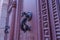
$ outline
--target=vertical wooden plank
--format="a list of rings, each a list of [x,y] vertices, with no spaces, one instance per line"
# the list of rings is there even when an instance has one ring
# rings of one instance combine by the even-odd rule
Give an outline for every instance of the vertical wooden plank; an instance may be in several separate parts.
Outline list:
[[[12,12],[10,12],[10,14],[8,16],[8,21],[7,19],[8,23],[8,28],[9,26],[8,31],[9,33],[7,35],[7,40],[9,40],[10,36],[10,32],[11,24],[12,18],[11,20],[12,16]]]
[[[36,0],[36,15],[37,19],[36,17],[37,21],[37,40],[41,40],[41,36],[40,32],[41,34],[41,30],[40,19],[40,14],[39,16],[40,12],[39,7],[40,9],[39,1],[41,0]]]
[[[8,13],[6,19],[6,25],[10,24],[9,23],[9,13],[7,12]],[[7,40],[7,36],[9,35],[4,32],[5,33],[4,40]]]
[[[10,36],[9,40],[14,40],[14,31],[15,25],[15,21],[16,9],[16,1],[13,1],[12,4],[12,11],[11,9],[12,14],[12,18],[10,19],[12,19],[11,23],[10,32]]]
[[[10,24],[9,23],[9,17],[8,6],[7,8],[7,14],[6,21],[6,25]],[[9,35],[4,32],[5,33],[4,40],[7,40],[7,36]],[[8,4],[9,6],[9,2],[8,0]]]
[[[14,40],[20,40],[20,22],[21,16],[22,6],[23,0],[16,0],[17,3],[16,8],[16,15],[15,24],[14,35]]]

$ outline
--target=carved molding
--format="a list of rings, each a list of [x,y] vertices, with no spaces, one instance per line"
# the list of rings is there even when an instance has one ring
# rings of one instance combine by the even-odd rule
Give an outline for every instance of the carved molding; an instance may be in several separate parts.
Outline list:
[[[16,8],[16,1],[13,1],[9,7],[8,8],[8,13],[11,12],[12,8]]]
[[[12,7],[15,7],[16,9],[16,1],[13,1],[12,3]]]

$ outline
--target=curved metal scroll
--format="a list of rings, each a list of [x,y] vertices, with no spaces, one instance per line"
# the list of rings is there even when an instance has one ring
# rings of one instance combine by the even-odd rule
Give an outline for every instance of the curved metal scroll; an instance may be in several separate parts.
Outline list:
[[[22,13],[21,23],[19,24],[21,24],[21,28],[24,32],[32,30],[31,29],[31,27],[26,23],[30,21],[31,21],[32,17],[32,13],[30,12],[27,13],[25,12]]]
[[[5,32],[6,34],[10,32],[8,30],[10,27],[9,26],[5,26]]]

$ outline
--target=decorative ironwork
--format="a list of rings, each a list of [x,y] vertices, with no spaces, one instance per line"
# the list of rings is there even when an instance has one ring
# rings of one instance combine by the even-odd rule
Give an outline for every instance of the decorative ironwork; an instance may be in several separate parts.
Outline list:
[[[21,24],[21,28],[24,32],[32,30],[31,29],[31,27],[26,23],[30,21],[31,21],[32,17],[32,13],[31,12],[25,13],[27,12],[23,12],[22,15]]]
[[[9,33],[8,29],[11,28],[9,26],[5,26],[5,33]]]

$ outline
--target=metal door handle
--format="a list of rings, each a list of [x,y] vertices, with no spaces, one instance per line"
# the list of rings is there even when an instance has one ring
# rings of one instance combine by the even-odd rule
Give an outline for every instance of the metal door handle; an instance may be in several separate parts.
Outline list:
[[[10,32],[8,30],[10,27],[9,26],[5,26],[5,32],[6,34]]]
[[[31,12],[25,13],[27,12],[23,12],[22,15],[21,24],[21,28],[24,32],[32,30],[31,29],[31,27],[25,23],[27,23],[27,22],[31,21],[32,17],[32,13]]]

